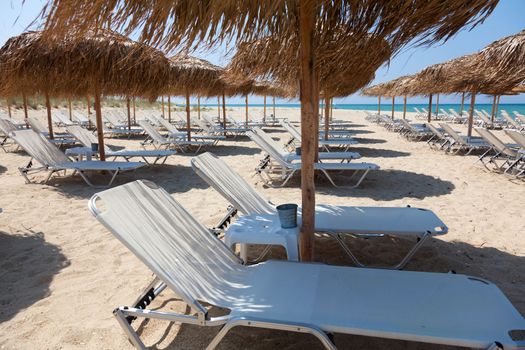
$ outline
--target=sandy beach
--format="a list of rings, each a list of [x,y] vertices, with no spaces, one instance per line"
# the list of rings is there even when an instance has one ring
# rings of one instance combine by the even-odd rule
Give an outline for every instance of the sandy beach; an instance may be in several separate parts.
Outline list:
[[[132,302],[151,279],[153,275],[136,257],[112,236],[88,211],[87,202],[97,190],[87,186],[80,177],[55,178],[47,185],[25,183],[17,168],[26,164],[30,158],[23,152],[0,152],[0,264],[0,349],[132,349],[112,313],[113,308]],[[350,149],[363,155],[362,161],[377,163],[382,170],[371,173],[357,189],[333,188],[322,175],[316,179],[316,201],[321,204],[379,206],[411,206],[431,209],[447,224],[450,233],[427,242],[407,266],[406,270],[446,272],[450,271],[485,278],[496,284],[525,317],[525,221],[523,205],[525,185],[506,176],[486,171],[476,160],[478,156],[452,156],[430,149],[425,142],[410,142],[398,135],[366,121],[364,111],[336,110],[333,118],[351,121],[358,144]],[[207,226],[213,226],[224,216],[228,203],[193,172],[189,164],[192,153],[171,156],[165,165],[144,168],[117,178],[116,185],[139,179],[148,179],[163,187],[193,215]],[[300,177],[296,176],[283,188],[267,188],[253,172],[263,154],[261,150],[246,137],[223,142],[208,150],[219,156],[273,203],[300,202]],[[147,345],[157,349],[204,349],[218,330],[151,320],[140,323],[139,333]],[[322,349],[313,336],[274,331],[239,328],[231,331],[220,345],[219,349]],[[365,263],[392,264],[400,260],[414,242],[385,237],[373,239],[348,238],[348,243]],[[446,347],[353,336],[336,335],[335,340],[340,349],[442,349]],[[334,240],[320,236],[316,241],[316,260],[330,264],[353,265]],[[151,306],[184,312],[186,308],[171,291],[165,291]],[[139,139],[112,139],[105,139],[108,144],[134,149],[140,149]],[[299,121],[299,108],[277,108],[277,116]],[[283,143],[290,138],[281,128],[271,133]],[[234,108],[230,113],[239,120],[244,120],[244,108]],[[270,258],[284,258],[283,249],[277,248],[271,250]],[[345,184],[345,174],[335,176],[336,181]],[[29,113],[44,118],[45,109]],[[255,116],[262,115],[262,108],[251,108]],[[504,133],[497,131],[498,137],[509,142]],[[465,132],[465,126],[454,125],[455,129]],[[252,253],[255,257],[260,247],[253,247]],[[13,115],[22,120],[21,110]]]

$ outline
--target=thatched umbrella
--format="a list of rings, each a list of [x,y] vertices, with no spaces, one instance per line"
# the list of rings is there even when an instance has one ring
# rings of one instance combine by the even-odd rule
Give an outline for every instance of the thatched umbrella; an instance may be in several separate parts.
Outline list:
[[[165,78],[169,72],[169,64],[167,59],[161,52],[143,44],[135,42],[117,33],[105,30],[95,32],[89,31],[81,38],[67,37],[60,41],[49,41],[44,39],[41,32],[27,32],[8,40],[0,50],[0,61],[2,65],[3,82],[2,94],[12,95],[21,92],[25,94],[45,94],[48,113],[48,121],[51,132],[52,128],[50,112],[49,96],[80,96],[93,95],[95,100],[100,159],[105,160],[102,120],[100,99],[101,95],[154,96],[161,93],[166,85]]]
[[[357,41],[353,32],[347,33],[342,27],[338,30],[324,35],[316,48],[315,55],[321,57],[317,61],[317,68],[319,76],[319,85],[320,93],[325,100],[325,108],[328,112],[332,106],[330,102],[333,97],[343,97],[351,94],[371,81],[377,68],[391,56],[391,52],[387,42],[378,36],[370,35],[365,36],[361,35]],[[267,37],[240,45],[229,66],[230,69],[254,77],[272,78],[281,84],[298,91],[297,82],[300,68],[296,65],[299,60],[299,43],[296,35],[283,40],[275,36]],[[329,119],[325,119],[325,138],[328,138]],[[332,52],[329,56],[322,53]],[[276,52],[276,54],[266,54],[269,52]]]
[[[171,85],[169,89],[171,94],[185,96],[186,102],[187,136],[188,140],[191,140],[191,126],[190,103],[190,94],[206,95],[210,96],[215,95],[219,95],[224,89],[224,84],[220,77],[223,73],[223,68],[213,64],[206,60],[195,57],[185,54],[179,54],[170,58],[170,64],[171,68],[169,81]]]
[[[305,1],[278,0],[274,1],[235,1],[211,0],[204,3],[195,0],[149,1],[130,0],[108,2],[104,0],[51,0],[43,12],[47,19],[46,26],[52,38],[72,30],[79,37],[95,26],[111,25],[117,28],[125,28],[128,33],[141,29],[141,39],[153,44],[159,44],[169,51],[186,42],[188,46],[198,42],[204,42],[209,46],[228,40],[251,41],[270,35],[277,35],[284,41],[293,36],[299,43],[299,74],[301,102],[302,162],[301,176],[302,198],[302,224],[300,242],[301,259],[311,260],[313,253],[315,205],[314,165],[318,136],[318,114],[319,92],[316,60],[333,52],[316,52],[316,45],[323,42],[323,36],[342,28],[355,34],[354,40],[358,41],[360,32],[363,38],[371,33],[386,39],[393,52],[397,52],[402,46],[416,39],[419,44],[427,44],[448,38],[468,24],[477,24],[491,12],[497,4],[498,0],[455,0],[433,1],[353,1],[345,0],[334,3],[319,0]]]

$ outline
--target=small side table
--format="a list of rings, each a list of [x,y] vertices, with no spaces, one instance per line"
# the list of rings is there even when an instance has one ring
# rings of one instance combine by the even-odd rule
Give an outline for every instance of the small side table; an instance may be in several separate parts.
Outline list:
[[[299,227],[288,229],[281,228],[279,216],[270,214],[253,214],[242,216],[232,224],[228,228],[225,233],[225,244],[233,249],[236,244],[241,244],[240,256],[243,261],[247,261],[247,244],[279,245],[284,247],[286,251],[288,260],[295,261],[299,261],[298,237],[300,232]]]
[[[75,148],[71,148],[67,149],[65,153],[66,155],[76,157],[78,161],[82,161],[84,157],[85,157],[87,161],[91,161],[93,156],[98,154],[99,153],[94,151],[89,147],[73,147]]]

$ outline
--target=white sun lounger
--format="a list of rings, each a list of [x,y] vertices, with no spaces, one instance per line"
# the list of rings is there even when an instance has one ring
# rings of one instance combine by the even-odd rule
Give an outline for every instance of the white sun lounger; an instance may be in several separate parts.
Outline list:
[[[347,152],[351,146],[357,144],[356,141],[349,138],[338,138],[332,139],[327,140],[321,139],[319,141],[319,146],[323,148],[325,151],[330,152],[330,147],[337,147],[342,148],[343,152]],[[290,133],[295,140],[299,143],[301,143],[302,139],[300,132],[292,125],[286,121],[282,121],[281,124],[286,131]]]
[[[32,130],[42,135],[47,138],[49,142],[59,145],[58,146],[75,144],[76,142],[71,135],[67,134],[59,133],[54,133],[54,139],[49,139],[50,135],[47,130],[47,126],[44,126],[38,118],[34,117],[28,117],[26,120],[27,124],[31,127]]]
[[[292,177],[296,172],[301,170],[302,166],[302,162],[292,162],[283,158],[280,153],[274,150],[262,139],[253,132],[248,132],[247,136],[256,143],[276,162],[277,166],[263,162],[255,171],[267,185],[272,186],[280,181],[279,187],[284,186]],[[372,170],[379,170],[379,165],[372,163],[359,162],[339,163],[314,163],[314,169],[322,172],[334,187],[338,187],[333,180],[327,171],[354,171],[353,178],[357,173],[362,172],[361,176],[353,186],[343,186],[349,188],[355,188],[359,186],[366,176]]]
[[[0,132],[2,133],[3,137],[4,138],[0,138],[0,146],[7,154],[7,150],[6,148],[9,144],[10,137],[9,135],[11,132],[19,130],[16,126],[16,125],[11,122],[7,119],[0,119]]]
[[[514,115],[515,115],[517,120],[519,120],[522,125],[525,125],[525,115],[523,115],[520,113],[516,111],[513,111]]]
[[[73,119],[80,125],[86,127],[90,125],[90,121],[88,117],[78,111],[74,110],[73,109],[72,116],[73,114]]]
[[[206,349],[213,350],[232,328],[240,326],[290,331],[315,335],[327,349],[335,350],[336,346],[328,333],[338,333],[487,349],[496,349],[499,344],[506,349],[516,349],[525,345],[525,341],[513,340],[513,331],[525,329],[525,320],[495,285],[483,279],[457,274],[397,271],[332,266],[321,264],[305,264],[283,261],[271,261],[249,266],[242,265],[234,254],[204,226],[198,222],[164,190],[147,181],[137,181],[95,194],[89,202],[89,209],[98,220],[154,273],[155,279],[130,307],[125,306],[115,309],[114,314],[130,341],[139,349],[147,349],[131,324],[138,317],[191,324],[197,326],[222,326]],[[179,314],[166,309],[147,309],[148,305],[167,287],[192,309],[190,313]],[[205,304],[229,310],[228,314],[213,317]],[[103,202],[103,211],[97,208],[97,201]]]
[[[211,146],[215,143],[211,142],[203,141],[189,141],[185,139],[167,138],[160,134],[149,122],[144,120],[138,122],[148,136],[145,141],[140,143],[144,146],[149,145],[153,145],[157,150],[164,147],[167,149],[175,147],[184,153],[186,147],[197,147],[196,152],[198,152],[202,147]]]
[[[428,138],[427,142],[431,148],[443,149],[447,150],[447,148],[448,144],[452,142],[451,138],[446,136],[437,128],[431,123],[425,123],[426,127],[432,132],[433,136],[429,139]]]
[[[64,114],[62,110],[56,110],[52,112],[52,119],[54,123],[58,126],[65,126],[74,125],[76,124],[72,121],[68,119],[70,118]]]
[[[485,151],[490,148],[489,144],[483,140],[472,138],[468,139],[460,135],[446,123],[438,123],[444,131],[451,139],[451,141],[447,149],[447,150],[453,154],[457,154],[461,151],[465,151],[465,155],[469,155],[472,151],[477,150],[483,150]]]
[[[449,231],[446,226],[432,211],[420,208],[402,207],[364,207],[317,205],[316,209],[315,228],[316,232],[323,232],[331,234],[341,245],[348,255],[357,266],[364,266],[356,257],[342,238],[346,234],[361,236],[375,236],[388,235],[409,238],[417,237],[418,241],[402,260],[391,268],[402,269],[428,237],[445,234]],[[256,214],[261,215],[270,214],[275,216],[277,212],[275,206],[254,189],[238,174],[234,171],[224,162],[211,153],[205,153],[191,159],[192,169],[205,181],[225,198],[235,208],[215,227],[220,231],[226,227],[238,210],[245,215]]]
[[[402,124],[403,128],[400,132],[402,136],[403,136],[409,140],[419,141],[430,138],[434,135],[429,129],[423,126],[418,126],[410,124],[407,120],[401,119],[398,121]]]
[[[506,111],[502,110],[501,113],[502,117],[504,118],[507,123],[507,127],[512,128],[519,130],[521,130],[525,129],[525,126],[520,125],[517,121],[512,118]]]
[[[141,128],[137,127],[129,127],[128,123],[122,121],[115,115],[116,111],[108,111],[102,115],[103,117],[110,127],[104,129],[104,133],[111,134],[117,136],[127,136],[129,137],[133,135],[140,135],[145,131]]]
[[[13,124],[18,128],[21,128],[26,126],[26,122],[24,121],[17,120],[7,115],[0,111],[0,119],[7,120],[11,122]]]
[[[242,126],[238,127],[235,123],[233,127],[230,125],[226,127],[226,130],[222,125],[218,125],[214,123],[208,115],[202,114],[201,117],[205,122],[205,126],[206,127],[202,126],[205,132],[211,135],[222,135],[226,134],[234,136],[240,136],[245,135],[246,132],[251,129]]]
[[[522,158],[522,155],[518,151],[520,150],[507,145],[494,135],[493,133],[486,129],[482,128],[475,128],[476,131],[490,146],[489,150],[482,154],[478,159],[485,167],[490,170],[486,164],[490,163],[494,164],[497,170],[508,172],[517,165]],[[497,163],[498,159],[504,160],[502,164]],[[484,160],[488,156],[488,161]]]
[[[162,160],[160,164],[164,164],[169,156],[176,154],[176,151],[166,150],[128,150],[124,149],[115,151],[105,145],[105,153],[106,157],[115,157],[113,158],[121,157],[128,161],[130,159],[139,157],[144,160],[147,164],[151,164],[148,160],[148,158],[154,158],[153,164],[157,164],[158,160]],[[91,149],[91,143],[98,143],[98,140],[94,134],[78,125],[74,125],[66,128],[68,132],[74,136],[86,148]]]
[[[44,181],[46,184],[54,173],[62,171],[73,170],[73,175],[78,173],[89,186],[94,186],[86,175],[86,171],[106,171],[113,174],[107,186],[111,185],[118,174],[123,171],[135,170],[143,166],[145,163],[137,162],[117,162],[95,161],[82,161],[76,162],[72,161],[61,151],[44,137],[32,130],[21,130],[10,133],[10,137],[28,153],[32,157],[27,166],[18,168],[20,172],[28,184],[32,182],[27,175],[42,171],[50,173]],[[33,159],[40,163],[41,167],[35,168],[33,165]]]
[[[253,132],[266,142],[268,146],[273,148],[276,152],[280,153],[283,158],[288,161],[301,161],[301,156],[294,152],[286,152],[283,146],[279,145],[273,138],[260,128],[254,128]],[[326,160],[338,160],[342,162],[361,158],[360,154],[356,152],[318,152],[319,161]]]

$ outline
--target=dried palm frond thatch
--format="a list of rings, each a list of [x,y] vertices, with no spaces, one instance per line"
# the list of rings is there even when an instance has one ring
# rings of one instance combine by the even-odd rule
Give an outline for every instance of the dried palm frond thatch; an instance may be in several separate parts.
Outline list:
[[[169,92],[174,95],[184,95],[188,92],[191,94],[197,94],[203,96],[209,96],[220,95],[225,87],[224,82],[220,79],[224,71],[222,67],[213,64],[206,60],[185,54],[179,54],[170,58],[170,65]]]
[[[140,40],[155,45],[161,45],[169,51],[177,48],[182,42],[192,46],[204,42],[210,46],[222,41],[236,40],[237,42],[250,41],[277,33],[284,39],[296,34],[299,23],[299,11],[301,2],[289,0],[231,1],[213,0],[204,3],[193,0],[149,1],[132,0],[121,1],[89,0],[49,0],[42,12],[42,17],[46,18],[46,28],[51,37],[62,37],[67,33],[71,33],[80,38],[94,27],[122,29],[128,34],[138,30],[141,34]],[[345,0],[332,5],[320,0],[308,0],[316,9],[316,17],[323,32],[332,33],[342,26],[357,33],[369,33],[387,38],[391,46],[397,48],[417,37],[418,43],[429,43],[449,38],[467,25],[476,25],[492,12],[498,2],[497,0],[459,0],[437,1],[411,0],[386,0],[382,1],[368,0],[351,1]]]
[[[9,39],[0,50],[0,63],[2,67],[3,82],[2,89],[3,94],[40,94],[82,96],[96,92],[107,95],[120,95],[153,97],[162,93],[166,86],[169,69],[169,62],[163,53],[144,44],[135,42],[115,32],[105,30],[96,32],[90,32],[80,41],[67,38],[59,42],[50,42],[42,39],[42,33],[37,31],[27,32]]]
[[[346,34],[343,30],[328,34],[319,40],[319,44],[316,48],[316,63],[319,74],[319,83],[321,94],[330,97],[342,97],[353,93],[371,81],[377,68],[391,57],[391,51],[386,41],[380,38],[371,36],[359,36],[360,40],[356,40],[352,33]],[[299,67],[297,63],[299,59],[299,43],[296,35],[283,40],[274,36],[239,45],[238,49],[228,67],[229,70],[252,77],[272,78],[283,85],[293,87],[298,90]]]

